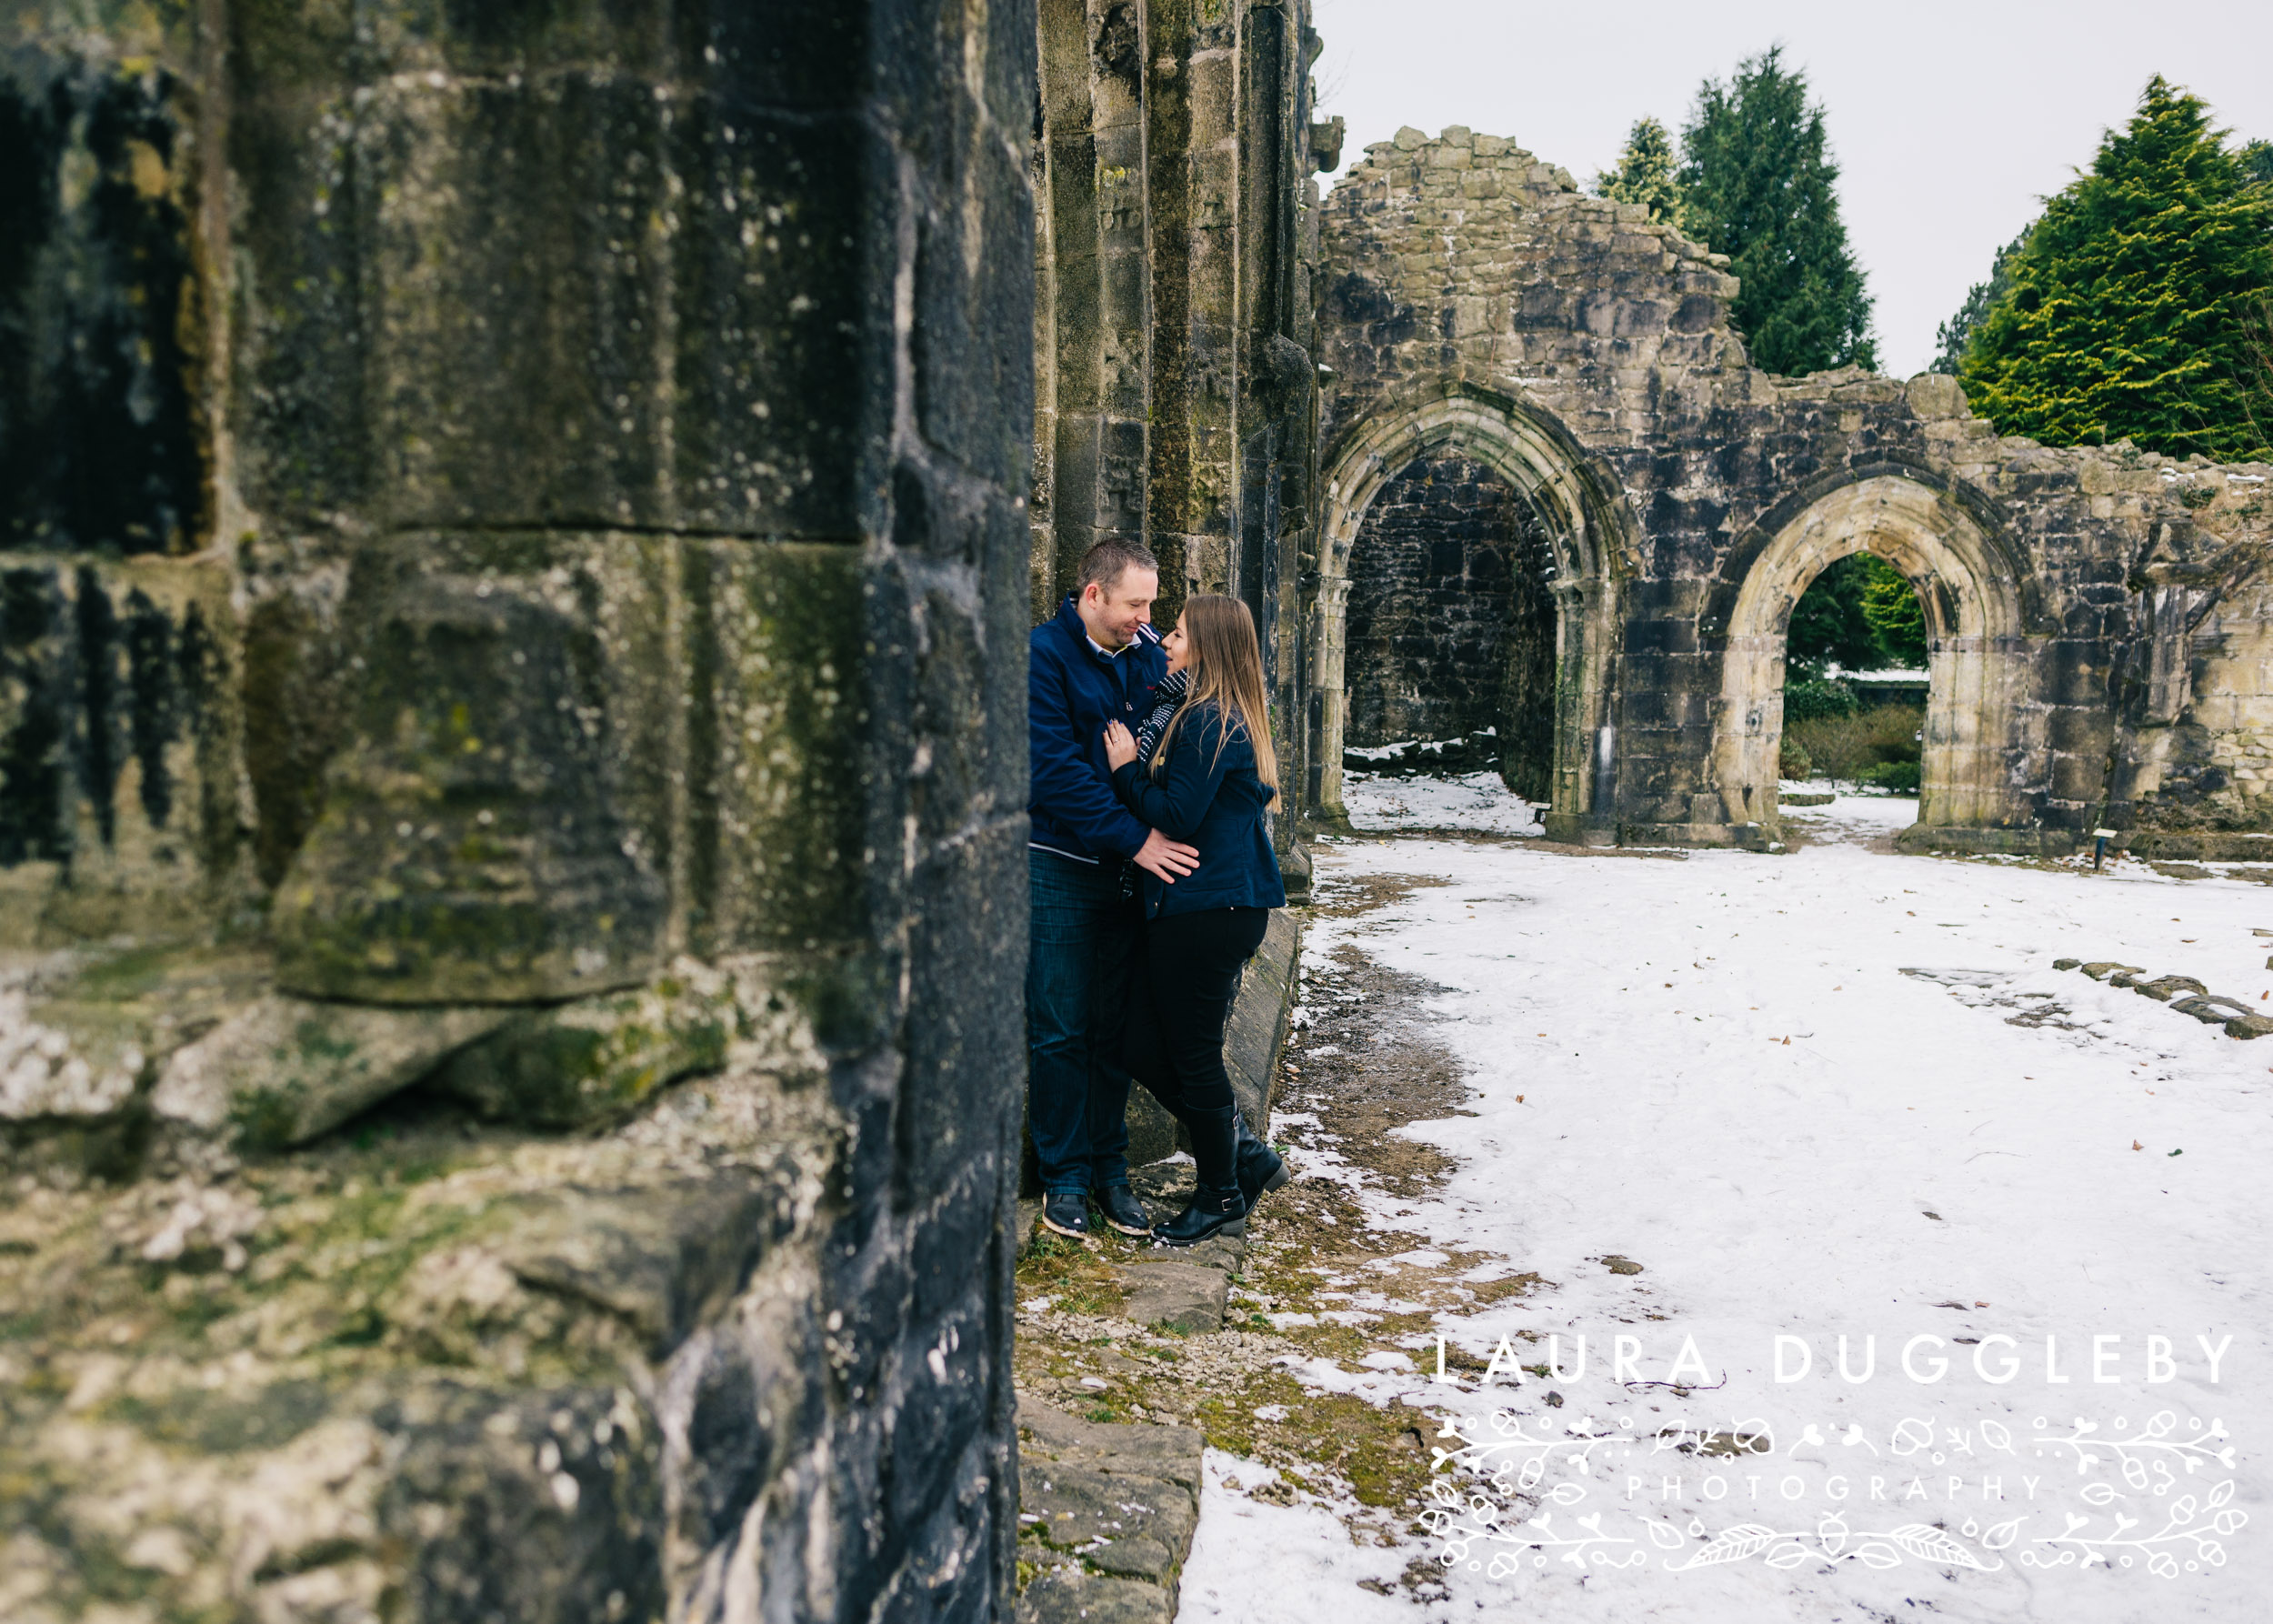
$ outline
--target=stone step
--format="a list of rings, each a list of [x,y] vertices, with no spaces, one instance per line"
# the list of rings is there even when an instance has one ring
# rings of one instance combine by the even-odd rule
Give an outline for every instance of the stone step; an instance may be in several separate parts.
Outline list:
[[[1197,1522],[1204,1434],[1193,1428],[1157,1423],[1087,1422],[1020,1395],[1020,1565],[1028,1573],[1016,1601],[1016,1624],[1173,1624],[1179,1580]],[[1290,911],[1277,911],[1263,947],[1246,968],[1227,1026],[1225,1059],[1236,1094],[1251,1124],[1268,1124],[1271,1086],[1290,1017],[1300,928]],[[1189,1248],[1147,1248],[1113,1269],[1126,1288],[1123,1315],[1135,1325],[1195,1335],[1222,1330],[1230,1280],[1245,1258],[1244,1237],[1217,1236]],[[1179,1210],[1191,1195],[1193,1168],[1187,1159],[1168,1160],[1172,1141],[1143,1157],[1132,1106],[1131,1186],[1157,1219]],[[1028,1245],[1036,1233],[1042,1201],[1029,1197],[1017,1204],[1018,1235]]]
[[[1169,1624],[1176,1615],[1181,1569],[1189,1550],[1198,1514],[1204,1437],[1197,1429],[1153,1424],[1088,1422],[1026,1398],[1019,1408],[1020,1560],[1039,1569],[1018,1598],[1017,1624]]]

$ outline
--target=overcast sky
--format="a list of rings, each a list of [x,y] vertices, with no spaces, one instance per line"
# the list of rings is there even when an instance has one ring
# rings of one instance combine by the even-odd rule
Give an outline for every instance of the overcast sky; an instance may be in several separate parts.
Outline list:
[[[1727,77],[1739,59],[1779,40],[1826,109],[1846,224],[1874,296],[1881,367],[1900,376],[1924,369],[1935,352],[1935,330],[1987,273],[1993,255],[2093,157],[2103,128],[2127,121],[2156,71],[2207,99],[2218,123],[2241,137],[2273,136],[2273,0],[2164,0],[2164,4],[1923,0],[1892,5],[1734,0],[1536,4],[1531,0],[1311,0],[1325,49],[1315,68],[1323,114],[1348,119],[1346,165],[1407,123],[1432,135],[1449,124],[1510,137],[1591,187],[1595,173],[1612,165],[1633,121],[1652,114],[1677,132],[1704,77]]]

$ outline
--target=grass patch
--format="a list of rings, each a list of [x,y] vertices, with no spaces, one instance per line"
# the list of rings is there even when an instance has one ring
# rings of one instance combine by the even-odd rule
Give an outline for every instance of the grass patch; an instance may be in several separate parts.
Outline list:
[[[1022,1254],[1016,1268],[1016,1290],[1021,1298],[1046,1295],[1064,1311],[1096,1318],[1116,1315],[1126,1302],[1126,1290],[1106,1255],[1096,1244],[1086,1245],[1045,1231]]]

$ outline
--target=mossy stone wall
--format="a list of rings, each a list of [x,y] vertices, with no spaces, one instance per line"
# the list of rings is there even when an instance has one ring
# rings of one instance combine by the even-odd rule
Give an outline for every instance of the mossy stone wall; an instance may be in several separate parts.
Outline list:
[[[36,1607],[313,1619],[322,1604],[414,1621],[476,1619],[1007,1617],[1016,1529],[1007,1344],[1025,927],[1025,682],[1034,312],[1035,7],[917,0],[222,3],[32,6],[0,67],[0,915],[15,944],[75,950],[124,930],[169,954],[164,995],[110,1000],[115,1066],[47,1069],[6,1098],[0,1156],[51,1182],[1,1271],[0,1444],[0,1524],[125,1492],[80,1446],[101,1429],[136,1483],[165,1553],[59,1512],[22,1549]],[[399,1192],[387,1095],[413,1083],[466,1128],[417,1149],[421,1198],[365,1203],[372,1180]],[[66,1023],[87,999],[62,960],[7,960],[9,1015]],[[249,1559],[215,1481],[273,1482],[291,1555]],[[201,1430],[169,1371],[232,1371]],[[98,1364],[121,1402],[78,1419],[59,1403]],[[191,958],[215,950],[232,969],[187,1016]]]

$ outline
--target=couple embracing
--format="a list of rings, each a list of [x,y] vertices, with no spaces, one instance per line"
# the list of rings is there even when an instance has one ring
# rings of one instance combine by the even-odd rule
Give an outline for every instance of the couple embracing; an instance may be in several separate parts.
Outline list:
[[[1223,1033],[1242,967],[1262,944],[1270,909],[1286,902],[1267,817],[1277,783],[1256,628],[1246,605],[1228,596],[1192,596],[1165,639],[1149,624],[1159,577],[1154,556],[1136,543],[1107,539],[1084,556],[1074,594],[1030,637],[1031,837],[1029,857],[1032,932],[1028,975],[1029,1117],[1045,1191],[1043,1224],[1062,1236],[1086,1238],[1091,1200],[1113,1229],[1179,1246],[1241,1229],[1253,1201],[1289,1178],[1281,1159],[1247,1129],[1223,1064]],[[1195,1194],[1184,1212],[1157,1226],[1129,1187],[1126,1110],[1133,1077],[1184,1126],[1197,1169]]]

